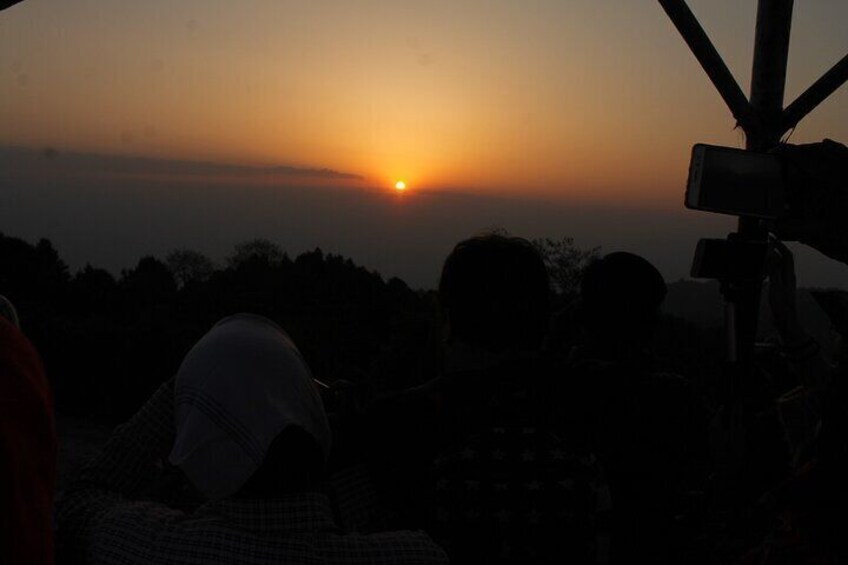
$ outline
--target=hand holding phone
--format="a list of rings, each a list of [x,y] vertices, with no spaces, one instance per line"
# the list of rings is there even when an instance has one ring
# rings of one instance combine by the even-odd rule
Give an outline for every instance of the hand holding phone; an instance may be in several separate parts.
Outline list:
[[[776,151],[784,165],[787,184],[791,187],[789,213],[776,221],[775,231],[783,240],[796,240],[811,246],[831,258],[848,264],[848,147],[826,138],[823,142],[803,145],[782,145]]]

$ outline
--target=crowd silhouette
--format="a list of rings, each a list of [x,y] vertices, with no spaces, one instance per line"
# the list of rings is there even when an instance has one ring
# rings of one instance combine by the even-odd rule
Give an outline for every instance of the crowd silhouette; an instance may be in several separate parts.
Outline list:
[[[570,266],[549,256],[552,249],[498,231],[461,240],[446,257],[436,293],[419,293],[318,250],[292,259],[263,239],[241,245],[223,270],[192,251],[172,254],[168,264],[146,257],[119,279],[89,266],[72,277],[46,239],[34,246],[3,236],[2,288],[16,303],[0,296],[1,543],[2,563],[300,563],[838,563],[848,560],[845,476],[848,453],[848,406],[843,345],[831,365],[798,320],[794,260],[787,246],[773,238],[763,268],[779,342],[729,394],[712,398],[696,381],[661,367],[657,353],[667,285],[653,264],[632,252],[573,253],[564,239]],[[72,413],[120,400],[99,417],[125,419],[96,457],[64,481],[56,496],[56,434],[51,385]],[[136,365],[126,375],[84,354],[84,338]],[[815,295],[842,334],[848,316],[837,292]],[[838,242],[819,229],[815,235],[833,257],[842,257]],[[574,271],[574,279],[552,282],[551,265]],[[43,347],[51,384],[28,335]],[[94,377],[70,371],[83,358]],[[149,359],[168,359],[168,375]],[[16,256],[26,270],[12,272]]]

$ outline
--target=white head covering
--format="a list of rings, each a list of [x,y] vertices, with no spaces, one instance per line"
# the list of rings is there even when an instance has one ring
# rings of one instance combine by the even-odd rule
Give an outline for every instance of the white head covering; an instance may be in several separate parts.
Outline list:
[[[315,387],[308,367],[295,345],[284,331],[271,320],[253,314],[239,314],[220,320],[186,355],[176,377],[175,392],[176,439],[169,461],[181,468],[196,487],[211,500],[226,497],[238,491],[262,464],[270,444],[278,434],[290,425],[297,425],[314,437],[326,457],[330,448],[330,430],[321,399]]]

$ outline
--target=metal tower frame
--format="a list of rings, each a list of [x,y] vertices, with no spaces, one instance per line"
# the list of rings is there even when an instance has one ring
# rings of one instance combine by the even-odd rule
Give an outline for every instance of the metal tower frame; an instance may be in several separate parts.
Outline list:
[[[749,99],[745,95],[698,21],[684,0],[658,0],[723,99],[746,136],[746,149],[756,151],[764,151],[777,146],[785,133],[796,126],[800,121],[848,80],[848,54],[844,57],[791,103],[784,108],[784,96],[789,44],[794,0],[758,0],[753,65]],[[728,361],[742,369],[749,367],[753,357],[759,310],[762,281],[740,281],[724,283],[728,337]],[[768,238],[769,222],[752,218],[739,217],[737,232],[728,237],[752,241],[762,241]]]

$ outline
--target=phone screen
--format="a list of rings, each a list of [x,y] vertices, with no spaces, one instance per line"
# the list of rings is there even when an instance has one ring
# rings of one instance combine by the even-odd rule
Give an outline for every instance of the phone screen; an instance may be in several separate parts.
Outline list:
[[[783,186],[781,165],[776,155],[698,144],[693,149],[686,198],[686,207],[695,209],[737,215],[775,218],[781,215],[783,208]]]

